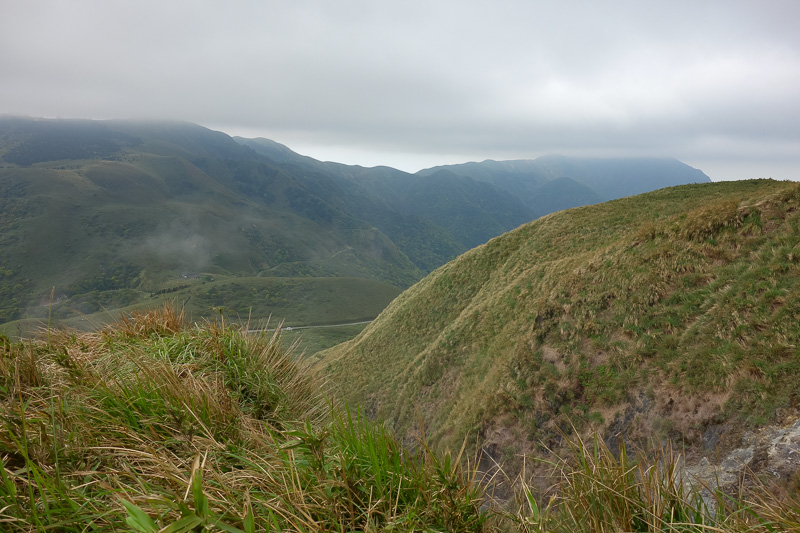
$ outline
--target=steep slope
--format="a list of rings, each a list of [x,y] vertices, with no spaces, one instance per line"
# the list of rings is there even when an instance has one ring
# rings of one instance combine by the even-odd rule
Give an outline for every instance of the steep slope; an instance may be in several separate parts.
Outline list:
[[[402,190],[402,199],[398,200],[403,207],[404,211],[431,220],[435,224],[449,230],[459,242],[468,249],[484,243],[496,236],[536,218],[534,212],[523,205],[513,196],[484,182],[479,182],[467,177],[461,177],[447,171],[441,171],[426,177],[415,177],[407,181]]]
[[[494,239],[440,268],[402,294],[357,338],[322,353],[320,363],[349,399],[384,417],[403,435],[414,436],[423,421],[432,443],[457,449],[467,435],[499,460],[513,460],[519,453],[559,443],[560,432],[596,426],[612,440],[623,434],[630,439],[672,438],[698,448],[733,439],[740,424],[756,425],[797,412],[800,407],[800,327],[800,184],[784,182],[749,181],[682,186],[549,215]]]

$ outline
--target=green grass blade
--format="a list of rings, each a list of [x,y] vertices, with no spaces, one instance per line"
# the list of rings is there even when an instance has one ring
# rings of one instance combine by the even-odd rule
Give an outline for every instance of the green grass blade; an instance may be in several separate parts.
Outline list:
[[[126,500],[122,499],[121,501],[122,505],[126,508],[128,515],[126,519],[126,523],[133,528],[142,533],[154,533],[158,532],[159,528],[149,515],[148,515],[140,508],[134,504]]]

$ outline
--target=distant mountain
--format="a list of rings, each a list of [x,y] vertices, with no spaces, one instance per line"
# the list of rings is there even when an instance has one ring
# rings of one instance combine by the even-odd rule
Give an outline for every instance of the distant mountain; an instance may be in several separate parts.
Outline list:
[[[143,303],[155,293],[182,297],[203,314],[220,301],[176,279],[195,280],[203,276],[248,278],[260,292],[267,278],[354,278],[385,283],[399,291],[463,252],[548,212],[597,200],[591,180],[607,179],[609,191],[633,174],[612,174],[626,162],[609,165],[581,162],[583,171],[570,179],[555,179],[542,169],[541,161],[475,163],[413,175],[387,167],[368,168],[316,161],[268,139],[240,139],[186,122],[55,120],[3,117],[0,121],[0,322],[52,314],[61,317]],[[655,177],[646,186],[662,186],[684,178],[653,170]],[[247,297],[236,292],[238,300],[227,304],[240,313],[248,313]],[[45,305],[52,291],[59,303],[54,310]],[[567,170],[578,164],[569,160],[558,163]],[[629,165],[643,173],[656,166]],[[672,167],[684,171],[682,164],[672,161]]]
[[[422,272],[428,272],[467,250],[470,246],[460,241],[447,228],[434,223],[431,219],[406,210],[407,203],[404,186],[417,178],[404,172],[387,167],[366,168],[318,161],[295,153],[287,147],[264,138],[252,139],[235,138],[238,142],[252,149],[303,181],[308,186],[336,202],[342,209],[354,213],[386,234],[409,258]],[[336,192],[331,191],[330,186],[336,187]],[[509,224],[508,230],[517,226]],[[521,219],[516,225],[525,222]],[[532,219],[532,215],[524,221]]]
[[[116,121],[50,120],[2,117],[0,127],[0,322],[52,314],[58,318],[145,302],[153,294],[167,292],[191,300],[200,312],[219,305],[216,298],[201,296],[188,287],[176,289],[178,279],[198,280],[206,276],[256,279],[259,292],[266,278],[358,278],[386,283],[398,289],[409,286],[426,273],[475,245],[536,217],[512,197],[487,184],[464,178],[427,180],[386,167],[371,169],[319,162],[266,139],[238,142],[227,135],[191,123]],[[246,297],[226,305],[247,314]],[[46,305],[53,287],[57,304],[53,310]],[[392,291],[372,291],[385,297]]]
[[[59,317],[90,310],[75,304],[88,298],[109,309],[147,300],[151,294],[174,290],[180,279],[227,276],[246,277],[353,277],[379,281],[401,288],[411,284],[423,274],[388,237],[372,225],[337,205],[338,190],[333,180],[305,181],[223,134],[193,124],[2,119],[0,127],[0,322],[46,314],[49,294],[55,286]]]
[[[479,163],[469,163],[436,167],[419,171],[417,175],[428,176],[443,170],[491,184],[516,196],[527,206],[543,215],[569,207],[574,207],[638,194],[666,187],[684,184],[710,182],[710,178],[700,171],[671,158],[579,158],[556,155],[548,155],[532,160],[496,161],[489,160]],[[549,182],[567,177],[585,187],[579,189],[573,184],[569,186],[564,182],[543,189]]]
[[[511,464],[524,453],[557,448],[563,435],[596,427],[616,451],[619,438],[642,443],[672,439],[685,449],[708,453],[717,444],[731,446],[739,442],[741,428],[796,418],[800,413],[800,245],[800,185],[769,180],[686,185],[557,213],[526,224],[458,257],[404,292],[356,338],[319,354],[321,367],[338,383],[347,399],[386,419],[400,434],[411,439],[425,426],[429,445],[459,449],[463,442],[476,443],[497,462]]]
[[[391,237],[416,265],[425,271],[429,271],[471,248],[537,217],[537,213],[525,205],[517,198],[492,184],[446,172],[428,176],[411,175],[388,167],[368,168],[321,162],[295,153],[286,147],[267,139],[237,139],[244,145],[282,165],[298,176],[324,175],[335,180],[344,193],[341,199],[343,208],[356,213]]]
[[[546,214],[571,208],[599,203],[603,201],[600,195],[593,189],[569,177],[560,177],[546,182],[537,187],[529,202],[535,211]]]

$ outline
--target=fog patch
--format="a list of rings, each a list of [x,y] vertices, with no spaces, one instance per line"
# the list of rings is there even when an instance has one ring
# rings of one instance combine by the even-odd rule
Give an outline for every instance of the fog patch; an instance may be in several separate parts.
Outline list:
[[[208,267],[213,256],[214,247],[211,241],[200,231],[196,224],[184,222],[177,222],[167,229],[159,231],[150,236],[145,238],[138,251],[145,256],[143,263],[148,264],[152,261],[158,263],[162,268],[191,271],[201,271]]]

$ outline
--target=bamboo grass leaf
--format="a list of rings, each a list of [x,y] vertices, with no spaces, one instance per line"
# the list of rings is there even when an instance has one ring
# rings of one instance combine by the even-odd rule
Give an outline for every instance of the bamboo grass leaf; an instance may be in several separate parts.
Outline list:
[[[156,533],[159,529],[158,527],[151,517],[140,508],[134,504],[126,500],[122,499],[120,501],[127,511],[128,515],[126,519],[126,523],[133,528],[142,533]]]
[[[196,527],[204,523],[204,520],[200,517],[196,515],[191,515],[182,518],[160,530],[159,533],[184,533],[195,530]]]

